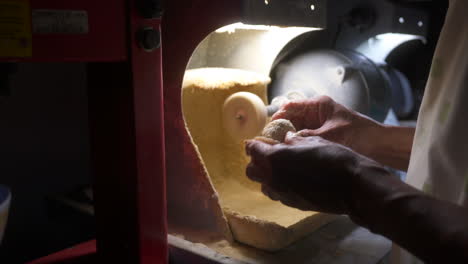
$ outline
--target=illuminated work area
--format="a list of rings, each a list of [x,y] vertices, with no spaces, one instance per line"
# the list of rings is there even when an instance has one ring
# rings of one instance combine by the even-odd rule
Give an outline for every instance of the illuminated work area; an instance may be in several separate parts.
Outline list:
[[[203,242],[208,248],[200,250],[209,256],[210,248],[233,258],[253,263],[283,263],[287,261],[305,263],[314,259],[323,260],[339,249],[354,252],[342,258],[357,258],[364,263],[376,263],[388,253],[390,242],[363,229],[355,229],[348,219],[338,216],[324,213],[298,210],[268,198],[261,189],[261,185],[248,179],[244,172],[250,161],[244,150],[244,140],[260,136],[263,128],[270,120],[272,115],[288,102],[326,95],[349,108],[369,116],[380,122],[398,124],[400,120],[412,120],[417,109],[414,91],[408,78],[388,61],[408,45],[425,46],[428,42],[427,14],[414,8],[411,20],[417,19],[424,22],[406,26],[396,16],[396,24],[387,17],[366,17],[371,10],[359,6],[353,8],[350,3],[350,13],[345,21],[330,20],[326,28],[320,23],[307,26],[299,22],[288,26],[277,24],[271,19],[271,26],[236,23],[219,28],[200,39],[190,56],[182,83],[182,111],[189,139],[184,148],[194,147],[192,162],[203,170],[180,173],[185,169],[169,169],[168,181],[174,181],[174,189],[186,188],[200,195],[200,199],[208,201],[211,209],[202,215],[204,204],[190,221],[217,222],[203,231],[191,232],[186,230],[194,223],[171,221],[171,214],[176,218],[187,212],[184,208],[195,203],[173,195],[169,202],[169,224],[177,242],[179,236],[194,242]],[[313,249],[320,250],[325,244],[332,248],[327,253],[311,256],[309,251]],[[364,241],[359,247],[348,248],[347,243],[356,239]],[[177,185],[191,174],[194,181],[183,186]],[[385,2],[379,8],[395,8],[397,14],[399,7]],[[324,236],[335,237],[329,240],[317,237],[322,230]],[[328,27],[337,27],[338,32],[335,36]],[[373,254],[366,251],[370,246],[374,249]],[[405,173],[394,171],[403,178]],[[177,175],[183,175],[179,181]]]

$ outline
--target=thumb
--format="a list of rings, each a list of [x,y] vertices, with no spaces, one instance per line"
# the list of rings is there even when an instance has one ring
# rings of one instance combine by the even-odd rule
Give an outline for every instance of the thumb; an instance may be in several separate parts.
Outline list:
[[[298,136],[303,137],[320,136],[320,129],[305,129],[303,130],[302,130],[296,133]]]
[[[302,130],[295,133],[291,132],[288,132],[285,138],[285,141],[283,141],[287,144],[290,144],[302,142],[306,141],[308,137],[312,137],[321,136],[322,133],[321,133],[320,129],[304,129],[306,130]]]
[[[297,143],[303,141],[305,139],[304,136],[301,135],[300,132],[294,132],[288,131],[285,137],[284,143],[289,144]]]
[[[245,141],[246,154],[251,157],[253,161],[258,162],[263,162],[267,159],[267,155],[271,152],[272,146],[273,145],[271,145],[259,140],[249,140]]]

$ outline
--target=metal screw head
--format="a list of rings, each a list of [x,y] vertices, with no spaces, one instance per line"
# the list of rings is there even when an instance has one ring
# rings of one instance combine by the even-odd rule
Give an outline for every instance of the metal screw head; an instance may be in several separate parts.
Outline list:
[[[140,29],[137,36],[138,42],[141,48],[148,52],[150,52],[160,47],[161,43],[160,32],[151,27],[146,27],[141,29]]]

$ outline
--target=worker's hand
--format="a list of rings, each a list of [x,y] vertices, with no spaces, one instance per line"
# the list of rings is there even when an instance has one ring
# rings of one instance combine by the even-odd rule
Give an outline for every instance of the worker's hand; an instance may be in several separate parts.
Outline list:
[[[365,116],[347,108],[337,103],[327,96],[322,96],[304,100],[291,102],[282,107],[272,118],[273,120],[280,119],[287,119],[291,121],[301,136],[319,136],[326,139],[346,146],[363,155],[372,157],[373,149],[383,130],[383,125],[380,124]]]
[[[251,161],[247,168],[246,173],[249,178],[262,184],[262,191],[273,200],[278,200],[289,206],[304,210],[309,210],[340,214],[350,214],[352,205],[352,196],[354,191],[353,187],[362,171],[377,171],[383,174],[388,172],[375,162],[362,156],[343,146],[317,137],[302,137],[295,133],[289,132],[285,139],[285,143],[273,145],[257,140],[246,141],[246,153],[251,156]]]

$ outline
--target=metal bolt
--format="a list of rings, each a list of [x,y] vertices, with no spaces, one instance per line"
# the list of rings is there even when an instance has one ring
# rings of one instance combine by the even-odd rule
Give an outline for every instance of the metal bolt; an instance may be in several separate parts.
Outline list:
[[[148,52],[150,52],[160,47],[161,43],[160,32],[151,27],[146,27],[139,30],[137,38],[139,44],[142,49]]]

